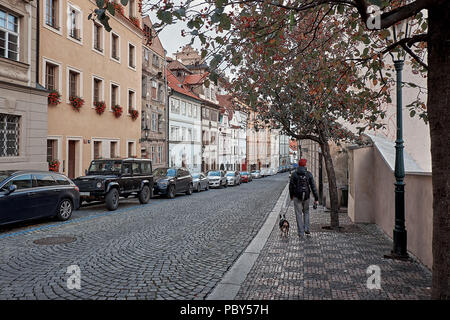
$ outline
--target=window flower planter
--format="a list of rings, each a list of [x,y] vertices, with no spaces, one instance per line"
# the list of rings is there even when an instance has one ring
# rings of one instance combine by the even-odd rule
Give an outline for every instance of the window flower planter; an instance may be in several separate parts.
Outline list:
[[[95,109],[97,113],[98,114],[100,115],[105,111],[106,107],[105,103],[102,101],[98,101],[94,102]]]
[[[74,110],[79,111],[84,104],[84,99],[80,98],[82,97],[75,96],[71,96],[70,95],[69,100]]]
[[[48,105],[56,106],[56,105],[60,104],[61,100],[61,96],[59,92],[55,90],[52,90],[48,95]]]
[[[123,111],[122,107],[119,105],[114,105],[112,108],[112,110],[116,118],[118,118],[122,115]]]

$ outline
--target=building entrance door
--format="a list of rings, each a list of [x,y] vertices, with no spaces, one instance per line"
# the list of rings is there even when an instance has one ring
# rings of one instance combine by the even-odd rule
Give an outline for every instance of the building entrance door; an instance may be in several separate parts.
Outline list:
[[[68,146],[68,177],[72,179],[75,178],[75,174],[76,146],[76,141],[70,140]]]

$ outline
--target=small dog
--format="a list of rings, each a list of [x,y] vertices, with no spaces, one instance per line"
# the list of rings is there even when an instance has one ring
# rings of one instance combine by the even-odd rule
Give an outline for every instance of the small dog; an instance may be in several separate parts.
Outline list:
[[[279,229],[280,227],[281,236],[287,237],[289,234],[289,223],[285,216],[285,214],[283,215],[280,214]]]

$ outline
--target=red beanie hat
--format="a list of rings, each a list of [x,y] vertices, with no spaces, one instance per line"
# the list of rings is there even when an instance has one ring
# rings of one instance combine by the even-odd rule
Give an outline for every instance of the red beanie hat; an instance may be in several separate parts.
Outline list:
[[[305,159],[300,159],[298,163],[300,167],[301,166],[303,167],[306,166],[307,160]]]

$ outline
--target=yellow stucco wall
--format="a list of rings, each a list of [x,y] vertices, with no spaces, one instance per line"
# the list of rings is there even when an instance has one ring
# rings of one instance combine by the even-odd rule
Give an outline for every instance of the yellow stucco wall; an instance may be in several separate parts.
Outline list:
[[[141,67],[142,33],[125,18],[121,17],[111,17],[110,22],[113,32],[120,36],[120,63],[111,58],[111,34],[103,29],[103,54],[93,50],[93,22],[87,18],[95,7],[95,2],[86,0],[74,0],[69,2],[82,12],[81,44],[72,40],[68,35],[68,1],[60,0],[59,13],[59,30],[55,30],[45,25],[45,1],[41,1],[41,14],[40,71],[40,83],[45,86],[45,62],[49,61],[59,66],[59,82],[58,89],[62,96],[62,103],[56,106],[48,106],[48,137],[57,140],[58,150],[57,158],[61,161],[60,171],[68,175],[68,144],[70,139],[79,139],[75,150],[77,154],[75,176],[83,174],[93,157],[94,147],[93,140],[100,139],[105,141],[102,146],[102,157],[109,157],[109,140],[117,140],[117,156],[128,157],[128,141],[134,142],[132,154],[140,158],[140,147],[139,140],[141,133],[141,84],[142,72]],[[80,90],[81,95],[85,102],[80,111],[75,111],[69,103],[68,80],[69,68],[73,68],[81,73]],[[106,104],[106,111],[101,115],[96,114],[93,104],[93,76],[103,79],[103,99]],[[116,118],[111,110],[111,81],[119,85],[119,100],[123,110],[122,117]],[[127,111],[129,89],[134,90],[134,108],[139,111],[139,117],[133,121]],[[129,42],[135,46],[135,71],[128,66],[128,52]],[[136,5],[135,15],[143,25]],[[126,17],[129,9],[124,9]]]

